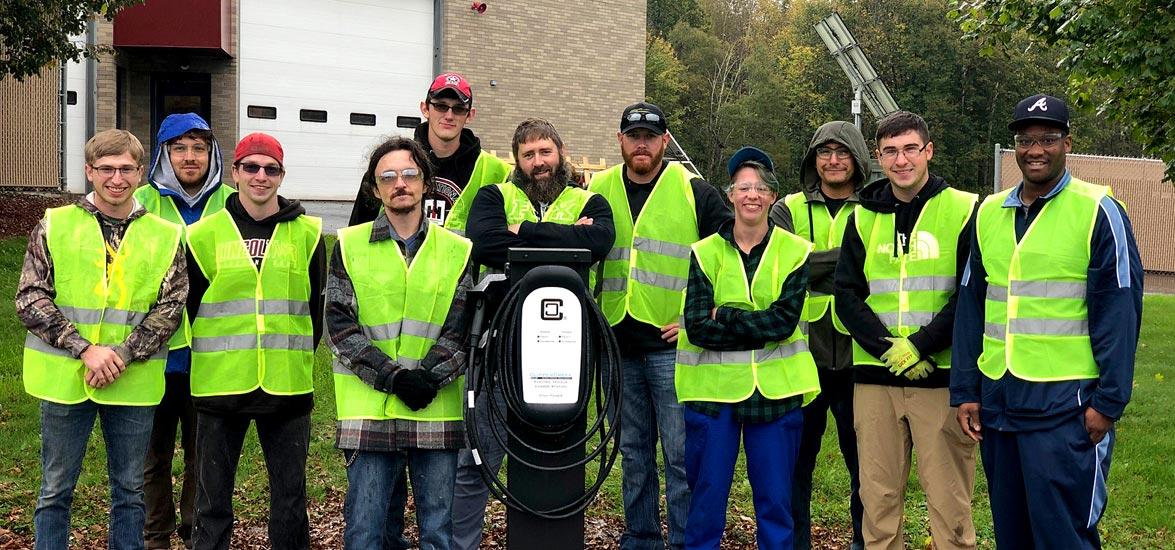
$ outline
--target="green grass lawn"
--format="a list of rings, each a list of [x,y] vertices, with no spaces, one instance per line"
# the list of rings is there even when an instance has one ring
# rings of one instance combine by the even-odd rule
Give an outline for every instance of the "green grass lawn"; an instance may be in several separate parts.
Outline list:
[[[1175,324],[1165,321],[1175,317],[1175,296],[1147,296],[1145,303],[1144,327],[1138,357],[1133,400],[1119,426],[1109,483],[1109,507],[1101,525],[1107,549],[1175,548],[1175,468],[1165,460],[1175,458],[1175,436],[1165,424],[1175,405]],[[25,246],[24,238],[0,239],[0,296],[8,297],[0,303],[0,481],[0,525],[26,535],[32,532],[32,516],[39,484],[39,403],[24,393],[20,377],[24,330],[14,315],[12,302]],[[328,489],[345,490],[346,478],[340,455],[334,448],[334,404],[328,352],[324,346],[317,352],[316,405],[313,418],[308,476],[311,499],[321,498]],[[836,441],[831,417],[814,478],[813,523],[838,530],[848,530],[848,480]],[[108,499],[105,478],[105,454],[99,433],[95,433],[88,447],[86,462],[74,501],[74,525],[105,524]],[[251,432],[246,442],[238,474],[236,513],[244,519],[264,520],[268,507],[267,481],[256,436]],[[911,546],[922,547],[928,536],[926,503],[913,474],[907,489],[906,534]],[[985,481],[980,470],[974,500],[974,515],[981,548],[994,548]],[[592,514],[622,515],[619,471],[613,471]],[[741,460],[732,491],[732,506],[739,514],[753,515],[750,489]],[[753,534],[745,533],[745,542],[753,548]]]

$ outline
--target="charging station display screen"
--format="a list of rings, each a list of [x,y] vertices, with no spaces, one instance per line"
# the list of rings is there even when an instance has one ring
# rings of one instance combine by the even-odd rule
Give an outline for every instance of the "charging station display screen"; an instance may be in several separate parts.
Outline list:
[[[523,302],[521,328],[521,365],[523,401],[534,404],[573,404],[577,402],[581,372],[582,314],[580,301],[573,292],[561,287],[542,287],[530,292]]]

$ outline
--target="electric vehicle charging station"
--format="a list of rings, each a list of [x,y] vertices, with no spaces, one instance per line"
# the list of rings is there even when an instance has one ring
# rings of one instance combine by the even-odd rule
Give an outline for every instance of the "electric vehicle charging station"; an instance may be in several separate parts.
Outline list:
[[[585,249],[509,249],[505,274],[488,274],[469,295],[476,303],[471,332],[472,359],[467,379],[465,422],[468,442],[491,493],[507,505],[507,548],[514,550],[584,548],[584,510],[591,503],[614,464],[618,450],[620,407],[620,354],[610,327],[588,289],[591,254]],[[506,450],[506,484],[480,458],[481,436],[476,428],[478,415],[490,415],[490,436]],[[490,325],[483,327],[494,296],[503,296]],[[588,487],[586,464],[598,463],[593,482]],[[488,397],[484,407],[474,405],[482,391]]]

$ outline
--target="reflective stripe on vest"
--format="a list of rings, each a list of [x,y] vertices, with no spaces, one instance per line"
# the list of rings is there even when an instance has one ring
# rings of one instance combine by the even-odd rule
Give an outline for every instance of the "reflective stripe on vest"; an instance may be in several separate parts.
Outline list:
[[[811,207],[804,194],[798,192],[785,196],[784,202],[791,214],[794,234],[815,244],[814,253],[840,248],[852,209],[846,202],[838,211],[836,216],[831,215],[826,205],[821,203],[819,207]],[[835,299],[833,295],[810,290],[805,306],[804,320],[810,323],[818,321],[826,315],[830,315],[835,330],[846,335],[850,334],[835,312]]]
[[[470,208],[475,197],[480,188],[486,185],[501,183],[507,181],[510,171],[510,165],[490,153],[483,150],[479,155],[469,179],[463,187],[458,198],[454,203],[451,210],[445,218],[444,226],[459,235],[464,236]]]
[[[428,226],[424,241],[409,266],[394,239],[370,242],[373,222],[339,230],[339,244],[344,266],[354,286],[360,327],[364,335],[392,360],[409,369],[416,368],[439,338],[472,248],[470,241],[441,227]],[[375,420],[404,419],[418,421],[454,421],[463,419],[463,376],[440,389],[436,398],[424,409],[412,411],[398,397],[377,390],[363,381],[336,358],[333,367],[337,415],[339,419],[366,419]]]
[[[865,248],[864,270],[870,292],[865,302],[894,336],[907,337],[928,324],[947,303],[956,289],[957,243],[974,210],[977,195],[947,188],[928,200],[921,211],[910,235],[909,253],[895,243],[895,214],[874,212],[859,205],[854,208],[855,228]],[[884,363],[864,350],[854,338],[852,345],[854,364],[880,366]],[[950,348],[931,354],[939,368],[950,369]]]
[[[303,215],[291,221],[279,222],[266,249],[260,270],[256,266],[232,217],[226,209],[189,226],[188,236],[192,257],[209,282],[193,325],[191,391],[194,396],[233,395],[247,393],[259,388],[272,395],[293,395],[313,392],[313,326],[310,314],[310,261],[320,239],[321,219]]]
[[[618,165],[597,174],[592,178],[589,190],[605,196],[612,210],[616,231],[616,238],[612,249],[605,260],[600,305],[610,324],[617,325],[627,314],[639,321],[660,327],[678,320],[682,305],[682,291],[686,286],[689,268],[690,246],[699,239],[694,195],[690,180],[696,176],[676,162],[670,162],[656,182],[634,223],[623,179],[624,165]]]
[[[174,202],[176,199],[170,196],[164,198],[155,186],[148,184],[140,186],[135,192],[134,196],[146,210],[166,220],[181,226],[186,241],[186,224]],[[221,184],[208,196],[201,214],[202,219],[224,209],[227,198],[235,191],[231,187]],[[168,343],[169,349],[178,349],[190,347],[191,343],[190,320],[185,306],[180,324]]]
[[[1046,202],[1018,243],[1015,239],[1015,209],[1002,207],[1012,189],[990,196],[980,208],[977,223],[978,242],[988,282],[985,306],[983,349],[978,361],[979,369],[990,379],[999,379],[1007,370],[1020,379],[1040,382],[1097,378],[1099,374],[1089,337],[1086,293],[1091,241],[1100,201],[1109,193],[1107,188],[1071,178],[1065,188]]]
[[[807,339],[798,325],[788,338],[778,342],[770,342],[760,349],[743,351],[717,351],[704,349],[692,343],[684,327],[679,331],[675,371],[675,386],[679,401],[740,402],[752,396],[756,390],[769,399],[779,399],[802,394],[804,404],[809,403],[820,391],[817,370],[807,344]],[[749,284],[739,251],[717,233],[693,245],[693,253],[706,277],[712,283],[715,305],[755,311],[766,310],[776,300],[787,277],[805,264],[812,247],[811,243],[775,226],[755,274]]]
[[[50,209],[46,213],[46,240],[53,268],[56,296],[53,302],[85,339],[96,344],[111,346],[121,344],[144,319],[156,302],[159,290],[180,246],[182,228],[149,213],[130,222],[112,262],[107,266],[106,243],[96,217],[77,205]],[[74,404],[89,400],[102,404],[151,406],[159,403],[164,393],[164,370],[168,347],[164,346],[147,360],[132,362],[113,383],[100,389],[93,388],[84,382],[85,365],[68,351],[50,345],[30,333],[26,335],[23,357],[23,381],[26,392],[41,399],[62,404]]]

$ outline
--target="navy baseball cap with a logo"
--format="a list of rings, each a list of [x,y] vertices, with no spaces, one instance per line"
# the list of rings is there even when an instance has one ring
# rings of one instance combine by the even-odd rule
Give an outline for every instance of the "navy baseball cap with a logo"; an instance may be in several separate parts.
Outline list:
[[[1065,102],[1058,98],[1043,94],[1039,94],[1027,98],[1019,102],[1015,108],[1012,122],[1007,127],[1014,132],[1032,124],[1041,124],[1053,127],[1069,132],[1069,111]]]

